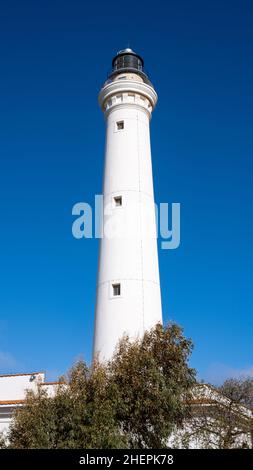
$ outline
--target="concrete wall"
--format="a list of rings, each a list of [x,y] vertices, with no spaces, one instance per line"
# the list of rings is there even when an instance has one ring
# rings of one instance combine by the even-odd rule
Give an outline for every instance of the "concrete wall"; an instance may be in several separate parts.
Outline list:
[[[13,375],[0,376],[0,402],[7,400],[9,401],[14,400],[21,400],[25,398],[26,390],[31,390],[35,391],[38,384],[44,382],[45,376],[44,372],[39,372],[41,373]]]
[[[47,392],[49,396],[53,396],[58,383],[45,383],[45,374],[42,372],[36,372],[38,373],[8,375],[0,376],[0,432],[7,433],[11,420],[13,411],[18,407],[22,406],[24,400],[26,396],[26,392],[29,390],[36,392],[41,385]]]

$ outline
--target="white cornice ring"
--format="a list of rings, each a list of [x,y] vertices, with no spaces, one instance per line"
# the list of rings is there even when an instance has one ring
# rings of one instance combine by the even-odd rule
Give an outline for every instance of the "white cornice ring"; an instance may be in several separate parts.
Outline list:
[[[99,103],[103,111],[105,111],[105,103],[108,99],[117,94],[124,93],[136,93],[145,97],[148,99],[153,109],[157,102],[158,97],[153,87],[141,82],[135,82],[131,80],[118,80],[105,85],[101,90],[98,97]]]

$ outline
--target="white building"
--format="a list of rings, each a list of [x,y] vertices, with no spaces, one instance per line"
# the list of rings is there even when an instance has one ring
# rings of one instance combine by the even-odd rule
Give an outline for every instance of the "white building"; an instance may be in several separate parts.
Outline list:
[[[104,231],[100,246],[94,342],[94,353],[104,360],[111,357],[119,340],[125,333],[131,338],[136,338],[162,320],[161,298],[157,249],[156,228],[149,125],[152,113],[157,101],[157,95],[144,69],[143,59],[129,48],[119,52],[112,61],[113,70],[99,93],[99,102],[106,119],[106,138],[103,192],[104,200],[104,215],[103,219]]]
[[[25,400],[26,393],[29,389],[35,393],[40,386],[46,389],[50,397],[55,392],[55,388],[59,382],[45,382],[45,372],[35,372],[33,373],[0,375],[0,433],[8,430],[12,415],[14,409],[23,405]]]

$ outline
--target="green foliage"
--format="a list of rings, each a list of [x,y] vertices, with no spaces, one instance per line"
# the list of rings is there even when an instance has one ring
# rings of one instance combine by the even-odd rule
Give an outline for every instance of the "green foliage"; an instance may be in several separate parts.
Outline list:
[[[165,447],[168,437],[175,426],[180,426],[189,413],[186,397],[195,381],[195,372],[187,366],[192,347],[191,341],[185,339],[180,328],[174,324],[164,327],[158,324],[152,331],[146,333],[141,340],[130,342],[127,337],[122,339],[112,360],[106,364],[95,361],[91,368],[80,360],[62,380],[53,397],[48,397],[42,386],[37,393],[28,392],[25,405],[15,411],[8,437],[9,447],[14,448],[157,448]]]
[[[110,365],[113,381],[116,387],[117,395],[117,418],[131,448],[165,448],[168,437],[174,428],[180,426],[189,413],[186,403],[187,395],[195,380],[195,372],[188,367],[187,361],[192,348],[192,343],[183,337],[181,329],[175,325],[165,328],[158,324],[151,332],[146,332],[141,342],[129,342],[128,337],[122,340]]]
[[[55,396],[49,398],[43,388],[39,387],[38,393],[28,392],[25,406],[15,411],[13,423],[11,424],[9,436],[9,446],[13,448],[116,448],[124,445],[124,440],[119,432],[115,418],[115,411],[108,395],[108,375],[106,367],[98,364],[94,365],[93,370],[89,368],[80,360],[70,371],[62,384],[58,386]]]

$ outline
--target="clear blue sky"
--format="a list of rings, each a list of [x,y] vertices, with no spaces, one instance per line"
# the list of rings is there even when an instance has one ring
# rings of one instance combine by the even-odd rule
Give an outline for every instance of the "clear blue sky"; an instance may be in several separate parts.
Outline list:
[[[80,201],[93,202],[94,194],[101,192],[103,167],[104,121],[97,103],[97,95],[109,69],[113,55],[128,45],[142,55],[159,96],[159,102],[153,116],[151,128],[154,181],[157,202],[180,202],[182,206],[181,248],[173,251],[159,250],[164,320],[172,319],[184,327],[185,334],[193,339],[195,347],[191,362],[202,378],[216,382],[231,374],[253,373],[252,341],[253,333],[252,310],[252,248],[253,230],[252,217],[253,123],[252,2],[215,0],[211,1],[182,0],[146,2],[60,0],[11,1],[2,3],[0,15],[0,159],[0,369],[2,373],[22,371],[46,370],[50,379],[65,371],[80,354],[90,361],[93,329],[98,240],[74,240],[71,232],[73,204]]]

